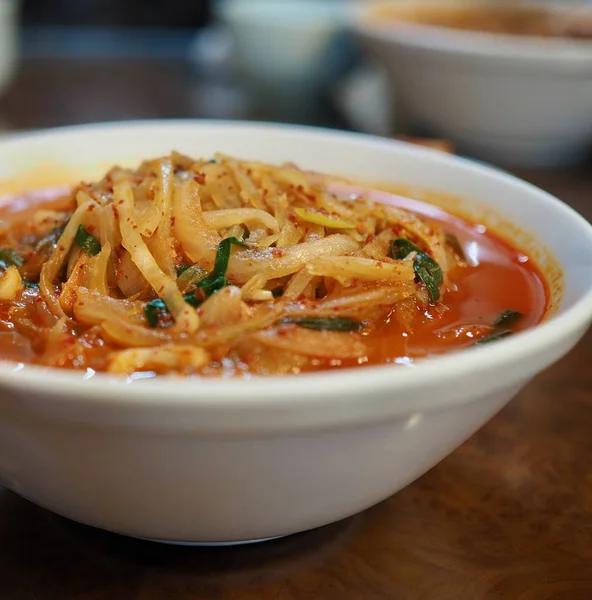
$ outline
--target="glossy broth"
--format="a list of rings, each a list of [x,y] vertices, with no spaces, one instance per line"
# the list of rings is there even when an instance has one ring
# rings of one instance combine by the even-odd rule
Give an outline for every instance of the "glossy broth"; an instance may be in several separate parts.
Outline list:
[[[387,194],[382,199],[428,218],[458,239],[469,266],[454,272],[455,289],[447,292],[443,305],[429,306],[418,315],[412,333],[403,329],[397,319],[387,317],[383,323],[364,337],[368,353],[353,360],[329,359],[325,358],[298,362],[284,372],[308,371],[387,363],[406,364],[418,358],[471,347],[504,310],[518,311],[524,316],[512,327],[515,333],[533,327],[543,319],[549,303],[549,292],[545,279],[534,261],[484,226],[470,222],[428,203]],[[105,370],[109,355],[118,347],[99,336],[89,336],[86,328],[75,328],[71,337],[73,352],[62,346],[59,357],[50,365],[63,368]],[[61,196],[61,190],[47,190],[15,198],[0,207],[0,219],[9,233],[0,238],[0,246],[5,245],[7,237],[18,239],[23,218],[40,209],[65,209],[71,201]],[[38,353],[33,335],[25,345],[22,331],[16,330],[9,316],[10,303],[0,303],[0,358],[30,363],[47,364],[47,360]],[[239,370],[233,369],[231,375],[265,374],[267,367],[262,364],[262,357],[256,351],[243,355]],[[35,290],[25,290],[21,301],[33,324],[42,324],[45,318]],[[88,337],[82,352],[74,340],[85,332]],[[213,369],[210,375],[221,375],[221,370]]]

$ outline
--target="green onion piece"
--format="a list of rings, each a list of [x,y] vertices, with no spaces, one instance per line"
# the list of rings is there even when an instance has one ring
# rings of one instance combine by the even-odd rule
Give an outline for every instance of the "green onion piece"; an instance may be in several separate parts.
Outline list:
[[[494,327],[500,327],[502,326],[507,327],[511,327],[525,316],[521,313],[512,309],[504,311],[497,317],[493,323]]]
[[[410,253],[415,252],[416,256],[414,260],[414,270],[416,274],[416,278],[423,282],[427,289],[430,296],[430,300],[432,304],[436,303],[440,297],[440,287],[443,282],[443,274],[441,268],[436,261],[427,254],[422,251],[414,244],[408,240],[403,238],[397,238],[392,243],[392,257],[401,260],[406,258]]]
[[[204,300],[203,299],[198,297],[195,292],[191,292],[184,295],[184,300],[190,305],[195,308],[198,308],[202,304]]]
[[[11,248],[7,248],[3,249],[0,249],[0,269],[6,270],[11,266],[15,266],[18,268],[22,267],[25,262],[24,258],[17,252]]]
[[[400,260],[404,259],[413,252],[420,254],[422,253],[421,249],[414,244],[408,240],[403,238],[398,238],[393,240],[391,248],[393,258]]]
[[[218,247],[213,271],[207,276],[197,283],[197,286],[204,291],[207,298],[217,291],[229,285],[226,275],[230,257],[231,248],[233,244],[244,247],[249,247],[244,242],[234,237],[230,237],[221,241]]]
[[[191,265],[183,265],[177,269],[177,276],[179,277],[189,269],[191,268]]]
[[[147,304],[144,310],[146,318],[150,326],[154,328],[158,326],[159,315],[168,313],[168,307],[162,299],[155,299]],[[198,297],[195,292],[191,292],[184,295],[184,300],[193,307],[197,308],[203,303],[203,299]]]
[[[426,254],[417,254],[414,264],[414,269],[418,277],[425,285],[429,292],[432,304],[435,304],[440,297],[440,287],[443,282],[443,275],[440,266],[430,257]]]
[[[101,246],[98,240],[87,231],[84,226],[80,225],[77,231],[75,238],[75,244],[81,248],[85,252],[90,256],[94,256],[98,254],[101,250]]]
[[[509,330],[500,330],[484,337],[476,341],[474,345],[479,346],[486,345],[500,340],[509,336],[513,335],[513,332]]]
[[[25,281],[23,282],[26,289],[39,289],[39,283]]]
[[[455,235],[450,233],[445,233],[445,240],[448,245],[457,255],[462,261],[466,262],[466,255],[458,239]]]
[[[159,314],[168,310],[166,304],[160,299],[155,299],[147,304],[144,310],[146,318],[150,327],[154,328],[158,326]]]
[[[279,287],[272,290],[272,295],[275,299],[276,298],[282,297],[284,293],[284,289]]]
[[[357,332],[364,328],[363,323],[354,319],[346,317],[289,317],[281,320],[281,324],[290,324],[299,326],[308,329],[330,331],[345,332]]]

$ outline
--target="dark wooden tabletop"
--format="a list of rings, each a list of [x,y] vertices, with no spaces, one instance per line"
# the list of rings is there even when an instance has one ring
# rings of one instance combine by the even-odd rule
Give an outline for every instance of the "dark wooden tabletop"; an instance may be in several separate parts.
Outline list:
[[[588,336],[570,356],[538,378],[481,431],[431,471],[397,495],[361,515],[323,529],[256,546],[228,549],[173,548],[135,541],[72,524],[0,488],[0,600],[580,600],[592,599],[592,334]],[[93,120],[145,117],[188,117],[201,115],[190,90],[194,82],[184,65],[173,63],[54,63],[49,61],[25,63],[9,93],[0,102],[0,119],[7,127],[19,129]],[[592,220],[592,168],[519,174],[560,197]]]

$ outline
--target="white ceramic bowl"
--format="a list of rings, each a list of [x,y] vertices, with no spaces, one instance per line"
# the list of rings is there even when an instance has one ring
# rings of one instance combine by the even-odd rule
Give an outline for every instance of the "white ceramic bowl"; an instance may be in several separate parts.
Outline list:
[[[540,167],[577,162],[592,144],[592,42],[561,39],[542,39],[463,31],[401,22],[368,20],[368,14],[377,7],[388,4],[406,9],[423,5],[441,5],[493,4],[494,0],[368,0],[353,11],[353,26],[364,47],[385,66],[394,85],[397,102],[403,105],[408,119],[438,135],[454,140],[463,152],[495,163],[513,166]],[[566,8],[570,2],[554,2],[555,6]]]
[[[129,535],[172,541],[226,542],[272,537],[310,529],[353,515],[392,495],[444,458],[510,400],[532,377],[560,358],[578,342],[592,320],[592,227],[571,209],[544,192],[510,176],[470,162],[396,142],[354,134],[284,126],[206,122],[157,122],[87,126],[30,134],[0,142],[0,179],[12,178],[25,187],[27,168],[42,163],[60,163],[84,178],[96,176],[111,162],[130,163],[174,150],[204,157],[216,151],[275,162],[291,160],[307,167],[373,180],[404,182],[463,196],[473,215],[490,214],[493,207],[540,240],[532,248],[544,261],[549,251],[565,270],[564,297],[555,296],[559,312],[540,327],[490,346],[420,362],[410,367],[387,366],[247,381],[160,379],[126,382],[106,376],[0,364],[0,481],[37,504],[75,520]],[[50,174],[51,184],[66,174]],[[42,183],[39,169],[34,182]]]

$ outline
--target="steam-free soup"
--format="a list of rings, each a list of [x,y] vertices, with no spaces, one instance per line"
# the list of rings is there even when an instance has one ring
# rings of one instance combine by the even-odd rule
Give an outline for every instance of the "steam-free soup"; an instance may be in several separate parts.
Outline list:
[[[489,344],[536,325],[543,318],[549,298],[544,280],[533,260],[484,227],[462,219],[431,204],[376,191],[334,177],[304,171],[291,164],[277,166],[220,155],[205,161],[176,154],[145,162],[136,171],[114,167],[100,182],[80,184],[70,192],[48,190],[11,200],[0,211],[0,358],[61,368],[90,369],[121,375],[141,373],[247,377],[390,363],[406,364],[422,357]]]

